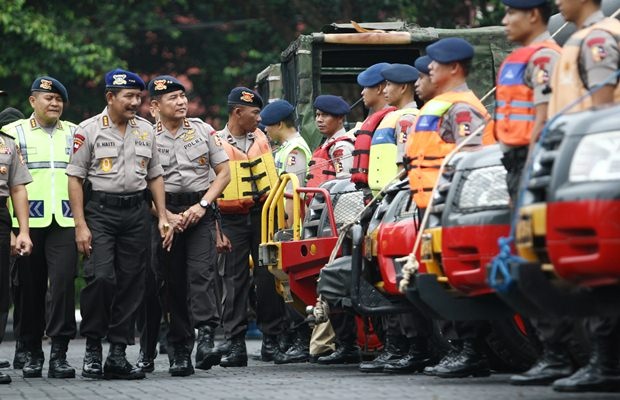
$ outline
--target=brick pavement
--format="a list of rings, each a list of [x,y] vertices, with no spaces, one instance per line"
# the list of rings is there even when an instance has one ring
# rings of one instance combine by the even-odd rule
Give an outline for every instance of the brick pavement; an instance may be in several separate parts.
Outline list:
[[[21,371],[5,370],[13,377],[13,384],[0,386],[0,400],[26,400],[52,399],[56,400],[93,399],[123,400],[128,399],[252,399],[288,400],[307,399],[333,400],[356,399],[426,399],[433,400],[454,399],[463,400],[502,399],[619,399],[619,394],[593,394],[569,395],[554,393],[550,388],[534,388],[512,387],[507,384],[508,375],[497,375],[487,378],[444,380],[420,375],[391,376],[382,374],[370,375],[358,373],[356,366],[321,366],[313,364],[277,365],[250,360],[248,368],[226,369],[217,366],[208,371],[197,371],[194,376],[182,378],[171,378],[167,372],[167,358],[164,354],[157,359],[156,371],[141,381],[100,381],[81,378],[64,380],[43,378],[33,379],[22,379]],[[78,368],[79,376],[85,341],[80,339],[71,343],[68,359],[73,366]],[[14,342],[7,342],[0,345],[0,358],[12,359]],[[248,341],[248,351],[255,354],[260,346],[260,341]],[[137,358],[138,346],[129,346],[128,357],[131,362]],[[49,343],[43,346],[47,358],[49,354]],[[48,373],[46,361],[44,376]]]

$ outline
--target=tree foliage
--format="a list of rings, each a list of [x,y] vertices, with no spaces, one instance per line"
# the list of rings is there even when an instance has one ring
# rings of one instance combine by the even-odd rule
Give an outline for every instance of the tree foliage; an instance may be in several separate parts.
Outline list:
[[[313,32],[332,22],[404,20],[423,26],[450,27],[500,24],[502,10],[499,0],[415,0],[318,0],[310,2],[302,0],[271,0],[256,2],[233,0],[213,0],[208,2],[167,0],[108,2],[90,0],[61,2],[13,0],[0,1],[0,30],[2,37],[0,56],[0,88],[11,93],[3,106],[16,106],[26,113],[30,111],[27,100],[30,83],[37,75],[48,74],[60,79],[68,88],[71,102],[63,118],[78,121],[103,109],[103,73],[115,67],[124,67],[139,72],[146,81],[161,72],[179,76],[189,89],[192,115],[207,118],[223,117],[226,94],[235,85],[252,86],[255,74],[271,63],[278,61],[280,52],[300,34]]]

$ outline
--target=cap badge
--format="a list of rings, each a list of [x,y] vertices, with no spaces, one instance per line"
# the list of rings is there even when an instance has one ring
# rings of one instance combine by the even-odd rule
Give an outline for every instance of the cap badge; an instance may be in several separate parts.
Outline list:
[[[41,89],[48,90],[52,90],[52,81],[45,79],[41,79],[40,86]]]

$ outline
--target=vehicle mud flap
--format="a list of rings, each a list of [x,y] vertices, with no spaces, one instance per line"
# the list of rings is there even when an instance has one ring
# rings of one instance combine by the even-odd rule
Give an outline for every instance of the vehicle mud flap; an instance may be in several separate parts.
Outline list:
[[[490,329],[485,338],[485,342],[488,347],[488,351],[491,368],[499,372],[521,372],[530,368],[538,358],[542,349],[539,341],[532,326],[527,320],[516,315],[508,318],[489,321]]]
[[[473,297],[468,297],[457,292],[448,289],[438,281],[436,274],[417,274],[416,279],[416,284],[419,290],[421,300],[425,303],[444,319],[458,321],[503,319],[514,314],[514,311],[510,308],[494,294],[489,294]]]

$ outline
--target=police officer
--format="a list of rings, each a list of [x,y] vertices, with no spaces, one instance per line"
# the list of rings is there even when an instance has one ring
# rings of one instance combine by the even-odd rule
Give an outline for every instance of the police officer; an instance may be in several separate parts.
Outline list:
[[[429,204],[431,191],[438,177],[438,168],[449,153],[470,134],[484,126],[483,136],[473,140],[472,146],[493,142],[493,124],[490,116],[484,106],[467,85],[466,80],[475,49],[465,40],[460,38],[446,38],[426,47],[426,53],[432,60],[429,66],[431,82],[436,88],[436,96],[427,102],[420,111],[412,133],[408,139],[406,160],[410,184],[414,200],[422,216]],[[472,375],[481,376],[490,374],[488,362],[479,348],[480,339],[486,326],[483,322],[468,322],[458,321],[449,325],[452,331],[447,334],[462,344],[458,352],[452,352],[441,360],[438,365],[426,368],[423,372],[441,377],[463,377]]]
[[[19,148],[11,137],[0,130],[0,272],[2,276],[0,280],[0,312],[8,313],[10,301],[9,296],[9,271],[10,253],[14,251],[21,256],[28,256],[32,250],[32,243],[29,236],[28,219],[28,200],[25,185],[33,181],[26,167]],[[19,226],[19,230],[14,243],[12,243],[11,234],[12,221],[7,206],[7,199],[10,196]],[[11,380],[10,376],[0,371],[0,384],[9,384]],[[3,112],[2,118],[8,118],[13,111]],[[0,342],[4,335],[4,327],[0,336]]]
[[[0,284],[3,289],[8,284],[12,292],[1,294],[9,297],[3,298],[7,301],[10,299],[14,298],[14,292],[15,286],[12,282],[12,278],[16,272],[14,258],[15,254],[11,253],[11,261],[6,266],[5,264],[6,270],[0,270]],[[19,110],[9,107],[0,112],[0,129],[4,126],[21,119],[26,118]],[[0,312],[0,344],[4,337],[7,322],[8,322],[8,309],[4,312]],[[23,363],[25,363],[25,351],[23,351],[23,345],[21,345],[21,341],[16,340],[16,354],[20,348],[24,360],[19,369],[23,368]],[[19,321],[15,319],[15,307],[14,307],[13,330],[15,336],[18,337],[19,327]],[[8,368],[11,364],[8,359],[0,359],[0,368]],[[14,243],[15,235],[11,231],[11,243]],[[0,90],[0,97],[6,95],[6,92]]]
[[[261,123],[265,126],[265,130],[271,140],[280,144],[274,154],[274,160],[278,174],[291,173],[297,175],[300,185],[304,186],[306,176],[308,172],[307,169],[312,153],[308,145],[305,140],[297,130],[295,126],[295,121],[294,108],[290,103],[285,100],[276,100],[265,107],[260,113],[261,119]],[[288,216],[288,223],[291,224],[293,205],[291,201],[286,201],[286,212]],[[289,199],[292,194],[290,188],[287,188],[286,194]]]
[[[260,240],[262,206],[270,190],[277,185],[278,177],[268,139],[258,127],[263,102],[260,96],[252,90],[244,87],[238,87],[231,90],[227,100],[229,118],[226,127],[217,133],[230,160],[230,169],[237,172],[224,191],[218,203],[222,213],[222,230],[226,240],[230,241],[232,251],[226,254],[223,281],[224,292],[222,316],[222,322],[227,343],[220,347],[225,353],[219,364],[224,367],[241,367],[247,365],[247,353],[245,343],[248,315],[247,310],[249,299],[251,280],[248,262],[251,254],[253,265],[253,282],[256,292],[256,303],[257,323],[264,336],[261,348],[262,361],[272,361],[278,345],[276,338],[286,330],[286,322],[283,298],[276,293],[274,276],[264,267],[258,265],[258,247]]]
[[[66,361],[66,353],[70,339],[76,335],[74,287],[77,264],[77,253],[74,237],[74,224],[69,204],[65,171],[72,148],[75,124],[60,120],[65,105],[68,101],[67,90],[61,82],[49,76],[43,76],[33,80],[29,101],[34,111],[30,118],[18,120],[4,127],[3,131],[19,141],[24,159],[33,177],[29,192],[30,204],[30,232],[35,248],[30,256],[18,258],[16,267],[18,283],[15,288],[16,318],[20,323],[18,340],[22,341],[29,355],[23,370],[23,377],[41,377],[44,359],[42,348],[42,339],[44,332],[52,339],[48,378],[75,378],[75,371]]]
[[[620,21],[610,18],[605,18],[600,9],[602,0],[555,0],[566,21],[575,23],[579,30],[568,39],[563,48],[561,57],[551,78],[553,91],[549,103],[549,117],[554,116],[568,105],[598,85],[605,84],[602,88],[567,111],[571,112],[585,110],[592,106],[599,106],[620,102],[620,87],[616,76],[612,76],[620,66]],[[554,390],[566,392],[599,391],[620,391],[620,317],[589,317],[586,322],[592,345],[591,355],[588,364],[569,377],[557,380],[553,384]]]
[[[333,95],[319,95],[313,103],[315,110],[315,121],[318,129],[327,139],[315,150],[309,163],[310,169],[306,186],[316,187],[329,180],[350,178],[353,161],[352,156],[355,138],[344,129],[344,118],[350,111],[350,105],[340,97]]]
[[[497,79],[495,129],[503,155],[502,161],[507,171],[506,180],[513,207],[516,202],[522,173],[526,162],[531,143],[536,141],[547,119],[547,111],[550,94],[550,76],[559,57],[561,49],[553,40],[547,30],[547,24],[551,14],[551,4],[545,0],[503,0],[506,10],[503,21],[508,39],[522,46],[514,51],[504,60]],[[542,319],[532,318],[530,320],[536,328],[540,340],[543,345],[543,353],[537,362],[525,373],[511,377],[510,384],[527,385],[548,384],[557,379],[571,375],[573,369],[568,347],[572,325],[568,320]],[[521,74],[514,73],[523,70]]]
[[[294,107],[288,102],[284,100],[276,100],[265,107],[260,114],[262,123],[265,127],[266,132],[272,141],[280,144],[274,154],[275,164],[278,174],[291,173],[296,175],[302,187],[305,183],[305,179],[308,172],[308,164],[312,153],[307,143],[296,129]],[[309,360],[309,349],[310,331],[308,325],[303,323],[304,319],[300,314],[291,307],[286,307],[288,319],[290,323],[298,326],[288,330],[295,335],[291,347],[274,353],[274,363],[283,364],[305,362]],[[285,210],[287,217],[287,227],[291,226],[293,222],[292,184],[288,184],[285,193]],[[283,339],[279,342],[282,346]]]
[[[85,255],[84,270],[86,286],[81,293],[81,334],[87,338],[82,375],[89,378],[130,379],[144,379],[144,372],[127,362],[125,351],[129,336],[133,336],[132,318],[140,303],[144,290],[144,273],[148,232],[146,213],[145,190],[148,186],[153,198],[159,219],[159,229],[165,249],[170,247],[173,231],[169,227],[165,211],[164,184],[152,124],[136,115],[145,85],[141,78],[132,72],[116,69],[105,75],[107,106],[103,112],[81,123],[74,136],[73,153],[66,172],[69,177],[69,194],[76,227],[76,239],[78,250]],[[110,343],[109,354],[103,367],[101,340],[105,336]],[[82,191],[86,179],[93,189]]]
[[[220,362],[220,355],[213,351],[214,332],[219,323],[220,317],[215,294],[216,264],[215,235],[215,215],[213,205],[230,180],[228,157],[221,146],[221,141],[211,126],[196,118],[187,118],[188,99],[185,94],[185,88],[174,76],[162,75],[153,79],[148,86],[152,104],[159,113],[160,118],[155,127],[156,138],[160,161],[163,168],[166,196],[167,217],[172,229],[177,232],[170,251],[160,250],[159,265],[164,277],[166,302],[170,318],[168,344],[173,347],[174,355],[169,371],[172,376],[187,376],[194,373],[190,357],[195,338],[194,329],[198,330],[196,360],[196,368],[208,369]],[[215,170],[215,179],[210,183],[209,169]]]
[[[429,57],[425,55],[417,58],[414,63],[415,68],[419,71],[419,76],[415,83],[415,90],[416,94],[421,101],[426,102],[432,99],[436,94],[436,89],[435,85],[431,82],[430,75],[430,71],[429,66],[432,61]]]

